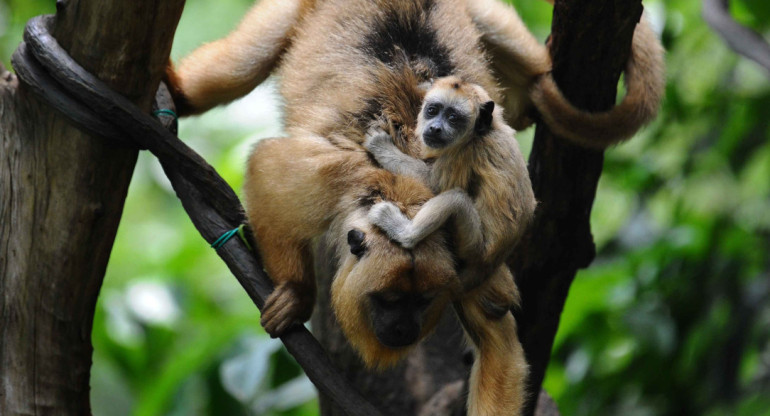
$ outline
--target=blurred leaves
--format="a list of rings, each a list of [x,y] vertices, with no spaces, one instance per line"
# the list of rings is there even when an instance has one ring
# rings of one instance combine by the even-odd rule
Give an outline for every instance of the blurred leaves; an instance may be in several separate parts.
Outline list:
[[[545,388],[554,393],[564,415],[770,415],[770,328],[766,316],[770,308],[770,223],[770,160],[768,156],[770,82],[754,64],[737,57],[701,22],[698,2],[649,3],[664,18],[663,36],[668,52],[668,88],[660,118],[633,140],[607,152],[605,167],[591,221],[600,253],[592,266],[577,277],[564,311]],[[759,30],[770,22],[765,2],[733,3],[754,10],[752,25]]]
[[[545,385],[565,415],[658,415],[755,416],[770,415],[770,83],[759,67],[732,53],[701,19],[699,1],[644,1],[649,17],[667,47],[668,85],[660,117],[632,140],[609,150],[592,215],[592,227],[599,254],[593,265],[576,278],[564,311]],[[152,156],[140,155],[93,325],[92,403],[95,415],[317,415],[314,390],[290,356],[260,330],[258,312],[230,273],[195,231]],[[207,159],[239,191],[247,152],[257,139],[282,135],[275,85],[269,83],[237,103],[182,122],[180,135]],[[189,1],[186,6],[171,56],[176,60],[201,44],[229,33],[252,2],[248,0]],[[21,35],[24,22],[32,15],[54,12],[53,0],[0,0],[0,57],[6,64]],[[770,3],[764,0],[732,0],[731,11],[740,22],[766,35],[770,29]],[[542,1],[514,0],[524,20],[541,41],[549,34],[551,6]],[[525,151],[531,143],[531,130],[520,134]]]

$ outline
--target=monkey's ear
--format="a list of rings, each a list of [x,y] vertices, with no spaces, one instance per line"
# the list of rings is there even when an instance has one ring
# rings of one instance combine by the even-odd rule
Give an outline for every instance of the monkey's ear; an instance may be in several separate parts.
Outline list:
[[[476,121],[475,127],[475,131],[477,135],[484,135],[490,131],[493,117],[492,115],[495,105],[494,101],[487,101],[481,105],[479,110],[479,114]]]
[[[360,230],[356,229],[351,229],[347,235],[347,241],[350,247],[350,252],[358,258],[361,258],[366,252],[367,248],[364,242],[365,237],[365,233]]]

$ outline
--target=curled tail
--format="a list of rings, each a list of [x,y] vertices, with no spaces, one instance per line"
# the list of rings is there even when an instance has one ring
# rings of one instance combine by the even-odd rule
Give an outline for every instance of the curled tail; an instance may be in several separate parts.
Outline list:
[[[532,88],[531,99],[547,125],[556,134],[583,146],[601,149],[631,137],[638,129],[655,118],[664,92],[665,82],[664,50],[646,19],[642,18],[633,36],[631,53],[625,71],[626,95],[620,104],[605,112],[592,113],[575,108],[561,93],[550,72],[541,76]]]

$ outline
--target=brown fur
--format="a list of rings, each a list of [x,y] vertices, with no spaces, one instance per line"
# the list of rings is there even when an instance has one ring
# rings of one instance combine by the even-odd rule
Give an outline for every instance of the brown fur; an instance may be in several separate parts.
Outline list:
[[[478,214],[480,224],[468,220],[472,213],[454,211],[454,237],[463,266],[460,272],[461,282],[471,290],[462,294],[456,302],[456,308],[471,341],[476,349],[478,357],[473,367],[470,385],[469,415],[515,415],[520,413],[524,400],[524,386],[527,368],[513,317],[508,311],[518,303],[518,291],[510,271],[504,262],[520,239],[533,217],[536,204],[526,165],[514,137],[514,132],[503,120],[502,109],[493,110],[490,130],[477,135],[475,127],[482,106],[491,99],[480,86],[465,82],[455,76],[437,80],[429,91],[418,120],[416,132],[420,138],[430,124],[425,115],[425,108],[440,102],[444,108],[452,107],[455,114],[469,115],[469,130],[457,130],[454,141],[442,148],[430,148],[423,139],[423,156],[433,158],[434,162],[426,178],[430,187],[441,194],[421,208],[412,226],[429,230],[446,216],[438,211],[449,211],[456,201],[443,202],[444,192],[461,189],[471,196],[473,208]],[[381,227],[395,240],[402,242],[404,237],[423,234],[390,219],[394,210],[379,210],[387,207],[386,203],[376,205],[368,214],[373,223]],[[372,141],[366,140],[371,152],[387,168],[405,162],[401,159],[385,159],[387,148],[372,147]]]
[[[487,281],[455,303],[458,314],[461,318],[475,348],[477,357],[472,368],[469,384],[468,415],[477,416],[520,415],[525,399],[525,383],[528,371],[523,349],[517,335],[517,327],[513,315],[506,310],[502,316],[489,313],[487,304],[502,305],[519,304],[519,294],[509,269],[504,265],[497,269]]]
[[[547,125],[558,135],[569,139],[583,146],[601,149],[631,137],[641,127],[655,118],[665,87],[664,50],[657,40],[648,21],[643,17],[635,30],[632,43],[631,55],[625,69],[626,94],[623,100],[609,111],[597,113],[587,113],[576,109],[563,96],[549,72],[541,77],[535,84],[532,91],[532,99]]]
[[[430,0],[432,8],[427,12],[428,0],[262,0],[252,8],[235,31],[226,37],[203,46],[182,61],[177,73],[170,64],[166,74],[181,114],[198,113],[246,94],[263,80],[277,67],[282,78],[282,93],[286,101],[286,120],[290,135],[311,133],[327,137],[344,137],[360,142],[368,119],[378,117],[383,106],[403,110],[403,97],[419,83],[440,76],[423,62],[407,59],[401,64],[385,67],[371,56],[357,51],[361,37],[371,27],[373,20],[389,14],[403,16],[418,14],[436,33],[439,43],[449,49],[454,75],[482,86],[496,102],[504,103],[507,121],[518,130],[532,124],[529,114],[533,106],[540,112],[544,121],[557,133],[584,146],[602,148],[627,138],[656,115],[664,87],[663,50],[645,21],[639,25],[626,71],[628,90],[626,99],[612,111],[596,114],[578,110],[563,97],[550,76],[551,61],[547,49],[532,36],[513,8],[496,0]],[[396,80],[401,87],[391,95],[377,94],[396,85],[380,89],[382,80]],[[413,74],[399,79],[388,77],[405,71]],[[405,143],[398,143],[405,151],[414,150]]]
[[[514,136],[514,131],[504,122],[502,108],[494,109],[491,131],[483,136],[470,138],[465,146],[453,148],[446,152],[431,152],[430,156],[435,158],[431,171],[431,184],[437,192],[458,188],[477,195],[473,196],[474,205],[480,216],[484,247],[480,250],[481,257],[463,259],[475,267],[483,265],[486,270],[493,270],[507,258],[533,218],[536,202],[525,162]],[[476,113],[480,105],[490,99],[481,87],[470,85],[453,77],[436,82],[435,88],[445,88],[459,81],[464,89],[460,94],[467,95],[470,101],[475,103]]]
[[[411,216],[430,195],[421,184],[374,169],[360,147],[370,125],[385,123],[401,150],[417,157],[419,147],[411,140],[415,109],[421,97],[419,84],[445,75],[433,64],[442,49],[453,74],[484,89],[494,101],[505,103],[509,122],[518,127],[526,126],[531,105],[530,87],[541,85],[546,93],[550,61],[546,50],[531,37],[514,10],[494,0],[261,0],[251,9],[235,31],[223,39],[205,45],[180,62],[177,72],[169,65],[167,79],[182,114],[198,113],[246,94],[274,71],[281,77],[281,92],[286,102],[286,127],[291,138],[259,144],[250,160],[245,191],[249,217],[256,232],[265,265],[277,285],[275,293],[268,299],[263,320],[274,334],[306,318],[312,309],[313,278],[309,268],[308,241],[329,226],[338,231],[339,241],[344,241],[344,224],[355,223],[364,229],[371,254],[358,261],[346,250],[334,283],[333,303],[343,329],[369,365],[391,362],[402,354],[385,351],[369,331],[358,332],[367,325],[362,292],[380,284],[408,286],[406,282],[422,282],[428,286],[413,285],[414,290],[452,290],[451,260],[437,233],[410,253],[394,245],[364,221],[369,200],[391,200]],[[474,376],[471,411],[481,414],[507,391],[506,385],[486,386],[486,370],[497,376],[508,369],[501,352],[510,346],[487,333],[477,296],[459,300],[468,322],[488,344],[481,343],[481,355],[491,359],[482,364],[484,377]],[[385,64],[375,56],[376,51],[361,48],[374,27],[388,20],[413,23],[432,34],[438,48],[421,57],[394,49],[391,62]],[[649,88],[628,88],[647,95],[627,114],[603,123],[610,128],[597,143],[604,145],[627,135],[630,129],[619,124],[649,119],[658,102],[660,82],[648,81]],[[509,205],[508,213],[525,214],[527,197],[499,201],[492,194],[482,197],[493,211],[497,204]],[[489,238],[499,240],[499,247],[509,247],[510,232],[496,235],[497,223],[484,225]],[[657,41],[646,36],[644,42],[633,44],[654,60],[659,49]],[[558,96],[548,93],[534,103],[546,114],[550,101],[561,105]],[[459,171],[445,180],[460,187],[467,178]],[[514,324],[505,316],[489,327],[501,325],[509,332]],[[470,170],[484,154],[472,153],[465,162]],[[576,109],[568,128],[582,119],[594,122]],[[656,78],[660,74],[643,70],[633,73]],[[580,137],[587,144],[595,143],[593,137]],[[543,114],[548,123],[563,122]],[[493,290],[486,283],[476,290]],[[497,345],[490,353],[484,345]],[[514,206],[522,202],[521,213]],[[434,303],[442,304],[442,295]],[[522,217],[512,222],[522,224]]]
[[[244,190],[249,221],[253,229],[266,270],[275,284],[275,289],[266,302],[261,321],[269,333],[278,335],[292,325],[301,323],[308,319],[313,309],[315,282],[308,250],[312,239],[331,227],[338,235],[337,241],[345,241],[347,232],[354,227],[365,232],[368,252],[360,259],[351,254],[347,245],[341,244],[339,249],[340,265],[332,287],[332,300],[343,331],[368,365],[378,367],[390,365],[408,352],[410,348],[392,349],[381,346],[371,330],[366,295],[387,288],[413,293],[432,293],[437,296],[424,315],[421,338],[430,333],[449,300],[449,293],[455,290],[456,277],[451,256],[441,235],[437,235],[420,249],[410,253],[394,244],[365,220],[369,204],[384,200],[393,201],[407,213],[413,214],[433,193],[413,179],[393,175],[371,165],[365,152],[342,150],[322,138],[311,136],[300,137],[264,140],[257,144],[249,160]]]

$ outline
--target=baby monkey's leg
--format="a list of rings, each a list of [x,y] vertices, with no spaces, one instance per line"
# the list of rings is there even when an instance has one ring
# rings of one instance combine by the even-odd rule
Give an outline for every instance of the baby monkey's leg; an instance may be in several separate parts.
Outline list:
[[[467,258],[475,252],[480,252],[483,240],[479,215],[473,204],[473,200],[462,190],[457,189],[444,192],[426,202],[411,222],[393,203],[383,202],[374,205],[368,215],[369,220],[383,230],[392,239],[400,243],[404,248],[411,249],[427,236],[440,228],[452,216],[457,229],[456,234],[459,254],[461,258]]]

